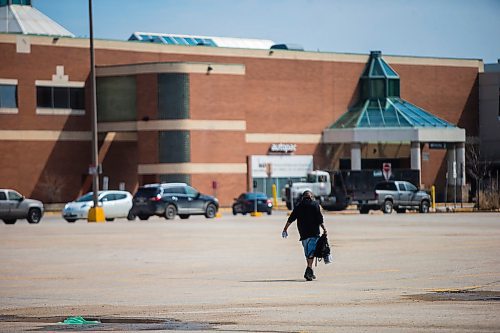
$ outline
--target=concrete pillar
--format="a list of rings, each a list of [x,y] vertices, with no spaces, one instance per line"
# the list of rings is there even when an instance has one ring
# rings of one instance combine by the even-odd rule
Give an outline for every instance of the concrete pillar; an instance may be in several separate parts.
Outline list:
[[[414,170],[421,170],[421,154],[420,143],[418,142],[411,142],[411,169]]]
[[[359,143],[353,142],[355,143],[351,143],[351,169],[354,170],[361,170],[361,144]]]
[[[457,184],[461,186],[462,186],[466,185],[466,181],[465,174],[466,174],[465,167],[465,143],[461,142],[456,144],[456,149],[457,171]]]
[[[448,173],[448,202],[454,202],[452,201],[461,202],[466,202],[468,199],[468,191],[465,180],[465,143],[447,143],[448,149],[447,169]],[[454,177],[454,169],[455,169],[456,179]],[[454,163],[455,161],[455,168],[454,167]]]
[[[414,170],[418,170],[418,181],[420,183],[415,185],[421,186],[422,181],[421,176],[421,153],[420,142],[411,142],[411,153],[410,157],[411,161],[411,169]]]
[[[453,165],[455,161],[456,163],[456,157],[455,144],[453,143],[447,143],[447,174],[448,184],[449,186],[454,184],[453,171]]]

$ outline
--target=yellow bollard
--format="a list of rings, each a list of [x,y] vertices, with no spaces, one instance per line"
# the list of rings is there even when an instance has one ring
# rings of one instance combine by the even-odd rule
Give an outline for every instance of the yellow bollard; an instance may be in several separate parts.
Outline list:
[[[432,202],[431,206],[433,210],[436,208],[435,197],[435,187],[433,184],[431,187],[431,198]]]
[[[96,208],[92,207],[89,209],[88,216],[88,222],[97,222],[104,223],[105,221],[105,216],[104,211],[102,207],[98,207]]]
[[[277,193],[276,184],[272,184],[272,188],[273,202],[273,206],[276,207],[277,205]]]

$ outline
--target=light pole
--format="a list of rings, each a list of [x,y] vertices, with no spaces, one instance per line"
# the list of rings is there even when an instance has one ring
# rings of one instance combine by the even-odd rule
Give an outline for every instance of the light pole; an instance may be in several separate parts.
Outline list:
[[[88,222],[105,222],[103,208],[98,206],[99,176],[98,146],[97,129],[97,114],[96,91],[95,65],[94,54],[93,25],[92,0],[88,0],[89,8],[89,20],[90,42],[90,88],[92,104],[91,103],[92,135],[92,165],[89,172],[92,174],[93,184],[92,188],[93,194],[93,207],[89,209],[88,218]]]

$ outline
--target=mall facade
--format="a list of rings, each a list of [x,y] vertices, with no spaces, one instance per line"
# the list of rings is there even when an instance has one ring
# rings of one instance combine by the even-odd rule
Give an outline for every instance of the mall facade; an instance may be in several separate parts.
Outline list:
[[[101,183],[105,182],[109,188],[124,188],[133,193],[139,185],[156,182],[187,182],[202,192],[217,195],[223,206],[227,206],[242,192],[255,188],[270,193],[272,183],[281,188],[290,180],[300,180],[312,169],[381,169],[383,163],[391,163],[392,167],[420,170],[420,187],[436,186],[438,198],[442,199],[452,174],[460,186],[465,187],[465,138],[478,136],[478,78],[483,69],[482,60],[383,55],[379,51],[368,54],[343,54],[267,48],[223,47],[206,43],[165,43],[166,36],[156,41],[151,34],[149,40],[95,41],[99,146],[99,158],[102,166]],[[46,36],[18,33],[2,33],[0,40],[0,187],[16,189],[23,194],[47,202],[64,202],[92,189],[88,171],[91,164],[91,117],[89,39],[68,36]]]

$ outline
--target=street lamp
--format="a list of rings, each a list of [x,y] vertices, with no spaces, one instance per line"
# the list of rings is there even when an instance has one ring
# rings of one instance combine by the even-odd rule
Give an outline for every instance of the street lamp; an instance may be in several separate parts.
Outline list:
[[[95,65],[94,56],[93,24],[92,4],[92,0],[88,0],[89,8],[89,19],[90,41],[90,87],[92,103],[91,105],[92,131],[92,165],[89,171],[92,175],[93,183],[92,189],[93,193],[93,207],[89,208],[88,218],[88,222],[104,222],[105,220],[103,208],[98,206],[99,176],[98,146],[97,129],[97,114],[96,91]]]

